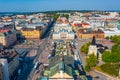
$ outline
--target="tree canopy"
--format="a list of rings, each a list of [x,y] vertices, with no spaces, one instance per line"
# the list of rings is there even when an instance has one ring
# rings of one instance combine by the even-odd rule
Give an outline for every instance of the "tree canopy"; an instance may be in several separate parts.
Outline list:
[[[120,61],[120,36],[115,36],[117,35],[109,37],[109,39],[111,39],[115,44],[114,46],[113,44],[111,51],[104,51],[102,56],[102,60],[105,62],[107,62],[99,67],[103,70],[101,71],[103,71],[113,76],[118,76],[119,74],[119,65],[118,65]]]
[[[94,54],[90,54],[86,59],[87,64],[91,67],[95,67],[97,63],[97,58]]]
[[[111,63],[116,62],[114,63],[119,62],[120,62],[120,36],[118,36],[114,35],[116,36],[111,36],[110,39],[116,44],[112,46],[111,52],[107,51],[103,52],[102,59],[104,62],[113,62]]]
[[[54,20],[58,20],[57,19],[60,15],[56,13],[53,15]]]
[[[104,53],[103,51],[102,60],[105,62],[119,62],[120,60],[120,53],[114,52],[110,53],[112,52],[106,51]]]
[[[62,14],[61,17],[66,17],[68,20],[69,16],[68,14],[67,14]]]
[[[87,54],[89,49],[90,43],[91,42],[87,42],[87,43],[83,45],[80,49],[80,51]]]
[[[119,44],[120,44],[120,36],[114,35],[116,36],[111,36],[110,38],[114,43]]]
[[[91,67],[95,67],[97,63],[97,57],[93,54],[95,53],[91,54],[86,58],[87,66],[86,64],[85,69],[88,73],[90,71]]]

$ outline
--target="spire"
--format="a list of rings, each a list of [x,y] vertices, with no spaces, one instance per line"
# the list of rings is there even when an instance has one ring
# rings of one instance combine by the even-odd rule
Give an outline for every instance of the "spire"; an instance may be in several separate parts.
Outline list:
[[[91,43],[91,45],[96,45],[96,40],[94,35]]]

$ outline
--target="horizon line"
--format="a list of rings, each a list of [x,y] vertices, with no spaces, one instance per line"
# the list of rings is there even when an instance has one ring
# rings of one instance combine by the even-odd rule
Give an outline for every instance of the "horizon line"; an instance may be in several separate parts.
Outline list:
[[[120,12],[120,10],[71,10],[67,9],[69,10],[52,10],[40,11],[11,11],[7,12],[7,11],[0,12],[1,13],[33,13],[31,12],[35,13],[44,12],[42,13],[47,12],[52,12],[56,11],[54,12],[59,11],[103,11],[104,12],[105,11],[112,12],[116,11],[114,12]]]

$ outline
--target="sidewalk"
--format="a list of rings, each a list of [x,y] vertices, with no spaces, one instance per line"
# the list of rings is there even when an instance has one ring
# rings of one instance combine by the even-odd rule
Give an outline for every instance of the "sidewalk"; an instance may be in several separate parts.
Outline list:
[[[104,73],[97,70],[93,70],[98,73],[99,73],[108,77],[107,80],[120,80],[120,78],[116,78]]]

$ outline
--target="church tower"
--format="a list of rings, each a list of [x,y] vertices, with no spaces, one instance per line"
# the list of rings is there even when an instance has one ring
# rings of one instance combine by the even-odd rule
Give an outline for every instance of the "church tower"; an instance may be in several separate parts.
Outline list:
[[[93,52],[96,57],[97,55],[97,46],[95,36],[94,36],[92,40],[91,45],[89,47],[88,55],[91,54],[93,54]]]

